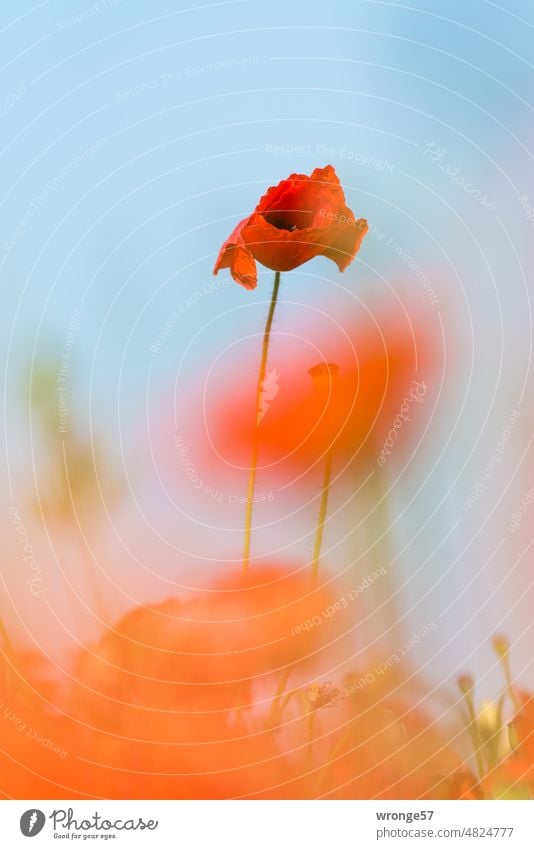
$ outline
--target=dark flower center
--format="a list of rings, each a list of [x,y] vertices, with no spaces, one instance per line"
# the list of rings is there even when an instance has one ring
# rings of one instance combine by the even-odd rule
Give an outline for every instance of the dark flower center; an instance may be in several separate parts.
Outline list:
[[[265,220],[272,226],[280,230],[293,231],[297,229],[303,229],[308,225],[305,220],[310,213],[306,211],[302,211],[290,209],[284,210],[271,210],[264,213]]]

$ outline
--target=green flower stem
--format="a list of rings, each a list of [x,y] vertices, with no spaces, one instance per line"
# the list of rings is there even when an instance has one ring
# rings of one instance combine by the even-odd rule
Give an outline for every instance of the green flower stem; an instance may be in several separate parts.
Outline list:
[[[321,768],[317,782],[316,789],[317,796],[321,794],[325,784],[330,775],[334,763],[342,754],[343,750],[349,743],[354,731],[354,724],[356,720],[352,719],[349,723],[349,727],[340,737],[331,750],[325,765]]]
[[[12,688],[12,674],[11,665],[15,658],[14,650],[12,644],[2,620],[0,618],[0,656],[3,655],[4,661],[4,682],[7,694],[10,695]]]
[[[461,678],[459,685],[466,705],[469,723],[468,724],[468,729],[474,751],[476,761],[479,780],[483,780],[485,773],[484,761],[482,756],[483,746],[478,725],[473,695],[473,687],[466,678]]]
[[[331,448],[326,455],[323,480],[321,498],[318,521],[316,531],[312,564],[312,584],[314,588],[317,586],[320,557],[328,504],[332,467],[333,455],[333,451]]]
[[[275,694],[270,708],[268,720],[268,727],[274,727],[278,724],[281,713],[281,700],[283,695],[290,675],[293,667],[289,665],[282,671]]]
[[[257,470],[259,446],[258,416],[264,379],[266,374],[270,337],[280,283],[280,272],[276,271],[275,275],[272,296],[264,333],[256,394],[255,416],[256,415],[253,437],[252,454],[247,494],[245,522],[244,546],[242,568],[244,574],[248,573],[250,554],[253,502]]]
[[[313,760],[315,731],[315,712],[306,695],[303,692],[302,699],[306,724],[306,735],[307,739],[306,748],[306,767],[309,772],[313,769]]]
[[[386,570],[380,579],[373,587],[374,603],[375,608],[380,608],[385,630],[389,631],[389,644],[402,645],[403,639],[403,628],[396,593],[396,585],[395,574],[391,572],[394,556],[391,549],[390,536],[390,527],[391,521],[385,476],[382,468],[376,467],[371,475],[368,484],[373,505],[373,510],[367,521],[369,537],[369,555],[373,562],[373,568]]]
[[[521,704],[514,687],[511,671],[509,653],[507,652],[501,656],[501,662],[505,677],[506,687],[509,697],[516,711],[520,711]]]

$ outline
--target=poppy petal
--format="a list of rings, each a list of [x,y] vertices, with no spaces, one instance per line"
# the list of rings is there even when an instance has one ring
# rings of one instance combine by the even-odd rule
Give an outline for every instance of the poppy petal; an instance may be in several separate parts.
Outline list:
[[[254,256],[244,243],[242,232],[250,219],[246,218],[239,223],[222,247],[216,261],[213,272],[215,276],[221,268],[230,268],[233,279],[248,290],[254,290],[257,285],[257,270]]]
[[[359,219],[355,222],[352,218],[352,223],[339,224],[335,232],[333,241],[330,247],[323,251],[323,255],[332,260],[336,263],[340,271],[343,272],[353,260],[355,255],[358,251],[365,236],[369,228],[366,219]]]

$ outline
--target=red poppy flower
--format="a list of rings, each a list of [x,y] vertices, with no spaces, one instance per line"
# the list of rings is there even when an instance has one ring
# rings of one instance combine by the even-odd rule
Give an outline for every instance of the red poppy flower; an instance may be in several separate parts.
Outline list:
[[[356,220],[351,210],[346,206],[344,193],[334,169],[330,164],[324,168],[316,168],[311,175],[294,174],[274,187],[270,187],[251,215],[240,222],[223,245],[214,268],[214,275],[222,268],[230,268],[234,280],[248,289],[254,289],[257,284],[256,260],[274,271],[289,271],[317,256],[324,255],[336,263],[340,271],[344,271],[356,254],[368,229],[365,219]]]

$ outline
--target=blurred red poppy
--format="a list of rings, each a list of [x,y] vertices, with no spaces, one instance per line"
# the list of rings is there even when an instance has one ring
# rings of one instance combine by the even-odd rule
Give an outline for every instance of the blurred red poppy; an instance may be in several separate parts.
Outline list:
[[[351,210],[346,206],[344,193],[334,169],[330,164],[323,168],[316,168],[311,175],[292,174],[276,186],[270,188],[260,200],[253,213],[239,223],[222,247],[215,265],[214,275],[222,268],[230,268],[234,280],[248,289],[254,289],[257,284],[256,260],[274,271],[289,271],[317,256],[324,255],[336,263],[340,271],[344,271],[356,254],[368,229],[365,219],[356,220]]]
[[[301,356],[285,357],[283,351],[276,354],[279,375],[277,395],[260,423],[260,454],[264,463],[277,464],[287,462],[305,470],[321,459],[332,446],[344,463],[353,460],[361,467],[370,461],[381,464],[389,454],[398,451],[408,430],[413,437],[414,428],[405,424],[415,420],[428,388],[427,382],[434,364],[433,343],[420,315],[408,317],[399,311],[373,321],[359,322],[347,330],[350,344],[343,337],[321,346],[335,362],[309,369],[310,363]],[[241,391],[233,397],[225,396],[222,403],[210,413],[210,440],[217,455],[230,464],[246,465],[256,426],[250,392]]]

